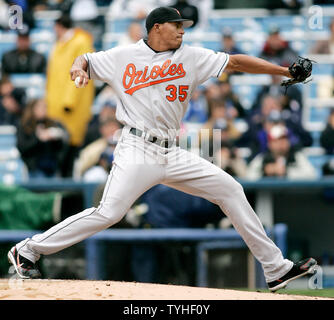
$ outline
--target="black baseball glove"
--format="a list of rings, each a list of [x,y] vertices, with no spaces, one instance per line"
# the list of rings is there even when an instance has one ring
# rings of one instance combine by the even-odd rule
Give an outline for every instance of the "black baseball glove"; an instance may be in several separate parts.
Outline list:
[[[312,65],[315,61],[305,58],[299,56],[298,59],[289,66],[289,71],[291,75],[293,78],[286,80],[282,81],[281,85],[286,87],[286,89],[290,86],[297,83],[306,83],[312,80],[313,79],[305,80],[311,75],[312,71]]]

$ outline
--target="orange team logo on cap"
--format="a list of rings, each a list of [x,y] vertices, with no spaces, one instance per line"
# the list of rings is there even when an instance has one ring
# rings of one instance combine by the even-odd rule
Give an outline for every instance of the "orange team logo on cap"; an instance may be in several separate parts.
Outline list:
[[[179,15],[180,16],[181,16],[180,12],[175,8],[173,8]]]

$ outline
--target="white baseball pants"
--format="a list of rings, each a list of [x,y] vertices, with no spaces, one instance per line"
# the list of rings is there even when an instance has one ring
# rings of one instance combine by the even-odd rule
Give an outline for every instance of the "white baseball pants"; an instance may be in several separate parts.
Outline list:
[[[129,127],[124,127],[120,141],[115,150],[115,161],[108,178],[100,204],[97,208],[89,208],[64,220],[43,233],[24,240],[16,245],[19,254],[34,262],[38,260],[41,254],[48,255],[59,251],[81,241],[98,232],[111,226],[121,220],[135,201],[146,191],[156,184],[164,184],[179,190],[193,195],[202,197],[218,205],[228,217],[255,257],[262,265],[267,283],[276,280],[289,271],[293,265],[292,261],[283,258],[281,251],[266,234],[260,221],[247,200],[242,187],[233,177],[208,161],[175,145],[170,148],[164,148],[129,133]]]

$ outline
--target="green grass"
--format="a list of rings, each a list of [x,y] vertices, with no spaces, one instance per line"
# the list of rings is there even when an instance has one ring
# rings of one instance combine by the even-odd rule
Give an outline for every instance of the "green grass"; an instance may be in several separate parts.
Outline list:
[[[279,294],[283,294],[300,295],[306,296],[321,297],[325,297],[334,298],[334,288],[326,288],[322,289],[282,289],[276,292]],[[271,292],[268,290],[264,289],[263,290],[259,290],[257,291],[264,292]]]
[[[272,294],[282,294],[299,295],[317,297],[321,297],[334,298],[334,288],[325,288],[323,289],[282,289]],[[258,289],[257,292],[269,293],[271,292],[267,289]],[[235,289],[237,290],[254,291],[246,288],[238,288],[240,289]]]

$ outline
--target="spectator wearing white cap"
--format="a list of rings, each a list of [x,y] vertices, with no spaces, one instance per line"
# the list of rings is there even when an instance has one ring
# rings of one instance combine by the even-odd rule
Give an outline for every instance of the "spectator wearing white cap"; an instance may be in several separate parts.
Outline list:
[[[250,163],[247,172],[247,178],[253,180],[259,179],[263,177],[269,177],[293,179],[315,179],[317,176],[315,169],[304,154],[300,151],[297,151],[292,147],[289,139],[288,130],[283,124],[276,124],[268,131],[268,150],[257,155]]]

